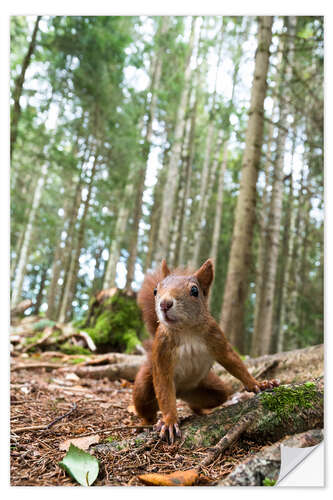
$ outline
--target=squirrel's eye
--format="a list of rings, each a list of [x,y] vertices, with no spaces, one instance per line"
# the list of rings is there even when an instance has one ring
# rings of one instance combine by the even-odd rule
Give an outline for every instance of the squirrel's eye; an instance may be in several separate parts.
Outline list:
[[[190,291],[190,295],[197,297],[199,295],[199,291],[197,286],[192,286]]]
[[[157,288],[155,288],[153,292],[156,297],[157,292]]]

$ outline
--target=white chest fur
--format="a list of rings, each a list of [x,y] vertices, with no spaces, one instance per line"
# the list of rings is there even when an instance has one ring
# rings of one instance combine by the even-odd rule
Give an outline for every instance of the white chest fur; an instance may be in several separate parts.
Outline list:
[[[181,343],[177,349],[177,356],[174,379],[175,381],[176,389],[189,390],[197,386],[199,383],[208,373],[213,364],[213,359],[208,351],[205,343],[199,338],[194,336],[186,335],[181,339]]]

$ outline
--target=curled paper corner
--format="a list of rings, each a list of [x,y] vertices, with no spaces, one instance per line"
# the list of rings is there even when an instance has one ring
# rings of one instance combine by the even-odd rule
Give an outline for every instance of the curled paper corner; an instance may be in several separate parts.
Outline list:
[[[281,463],[280,472],[276,484],[278,486],[307,486],[324,487],[324,446],[323,441],[316,445],[303,448],[291,447],[281,444]],[[312,455],[311,463],[305,463],[310,461],[310,459],[306,460],[314,451],[318,449],[319,448],[318,452]]]

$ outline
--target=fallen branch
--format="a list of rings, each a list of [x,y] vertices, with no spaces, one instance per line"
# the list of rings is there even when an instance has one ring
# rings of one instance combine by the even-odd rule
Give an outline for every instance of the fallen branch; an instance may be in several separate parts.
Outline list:
[[[136,374],[138,370],[138,365],[140,365],[143,361],[144,356],[137,356],[141,361],[139,364],[136,359],[134,361],[117,363],[113,364],[98,366],[83,366],[77,365],[74,370],[70,369],[76,374],[80,377],[88,377],[96,379],[100,379],[105,377],[111,380],[124,379],[132,381],[135,379]]]
[[[279,378],[282,384],[287,384],[293,382],[300,383],[310,379],[320,377],[323,373],[323,345],[318,345],[303,349],[263,356],[258,358],[245,360],[245,364],[251,373],[257,378]],[[142,355],[132,355],[117,353],[110,353],[105,355],[97,356],[91,360],[84,362],[72,367],[67,367],[64,369],[73,371],[79,376],[83,377],[100,378],[106,377],[112,380],[119,378],[134,380],[136,374],[146,358]],[[224,368],[217,364],[212,367],[223,381],[231,385],[234,392],[239,391],[243,389],[241,382],[227,372]],[[89,366],[99,364],[103,362],[103,366]]]
[[[24,353],[28,351],[37,346],[44,344],[50,336],[54,333],[55,329],[54,327],[46,327],[44,331],[44,334],[40,339],[33,343],[29,344],[20,351],[23,353]]]
[[[233,444],[238,440],[245,430],[247,430],[254,421],[257,415],[254,412],[244,416],[233,428],[231,428],[227,433],[209,452],[208,456],[201,462],[199,468],[204,467],[209,465],[221,454],[229,447]]]
[[[47,363],[43,362],[41,363],[25,363],[15,364],[11,366],[11,371],[16,371],[24,369],[36,369],[40,368],[55,369],[62,368],[63,366],[62,364],[54,363]]]

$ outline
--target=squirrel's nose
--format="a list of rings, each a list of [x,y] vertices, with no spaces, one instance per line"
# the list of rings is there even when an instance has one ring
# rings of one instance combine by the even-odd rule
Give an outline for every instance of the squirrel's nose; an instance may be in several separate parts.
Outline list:
[[[161,310],[165,312],[172,307],[173,303],[173,301],[171,300],[163,300],[160,302],[160,306]]]

